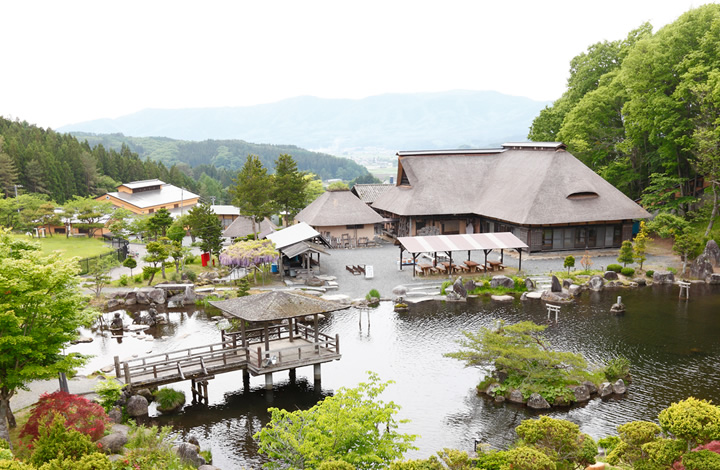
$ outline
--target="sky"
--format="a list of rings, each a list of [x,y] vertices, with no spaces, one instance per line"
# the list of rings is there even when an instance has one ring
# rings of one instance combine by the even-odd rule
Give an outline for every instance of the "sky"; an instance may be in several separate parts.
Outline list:
[[[648,20],[657,30],[690,9],[710,2],[693,0],[601,0],[541,1],[437,0],[227,1],[56,1],[24,0],[0,2],[0,115],[52,128],[89,120],[118,117],[148,108],[234,107],[274,102],[297,96],[356,99],[387,93],[436,92],[454,90],[488,90],[540,100],[555,100],[564,92],[570,60],[596,42],[626,38],[628,32]]]

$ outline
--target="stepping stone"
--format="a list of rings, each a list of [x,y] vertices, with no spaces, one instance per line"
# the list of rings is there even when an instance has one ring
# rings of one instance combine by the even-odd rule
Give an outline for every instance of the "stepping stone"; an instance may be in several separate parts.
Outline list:
[[[505,302],[514,300],[514,297],[510,295],[491,295],[491,299],[495,301]]]
[[[531,299],[540,299],[542,295],[542,293],[540,292],[527,292],[526,294],[526,298]]]

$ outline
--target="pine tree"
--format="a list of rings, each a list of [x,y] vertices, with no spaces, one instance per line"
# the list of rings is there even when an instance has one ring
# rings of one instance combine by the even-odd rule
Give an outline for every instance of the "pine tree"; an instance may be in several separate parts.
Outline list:
[[[632,263],[634,260],[634,256],[632,244],[629,240],[625,240],[622,244],[620,250],[619,255],[617,259],[618,262],[623,263],[623,267],[626,267],[627,263]]]
[[[274,210],[274,206],[272,198],[273,185],[271,177],[267,174],[267,170],[263,167],[259,157],[255,155],[248,155],[247,161],[234,180],[235,185],[229,189],[232,198],[233,204],[239,208],[240,214],[251,218],[253,222],[253,231],[257,238],[258,230],[257,225],[272,214]]]
[[[635,262],[639,264],[641,271],[643,268],[643,262],[647,259],[646,255],[647,243],[653,241],[648,235],[648,230],[645,221],[640,221],[640,229],[634,240],[634,258]]]
[[[273,179],[273,188],[272,197],[278,209],[284,213],[283,216],[286,226],[290,223],[298,212],[304,208],[305,204],[305,192],[308,182],[305,178],[305,172],[298,172],[296,163],[290,155],[283,154],[278,157],[275,163],[275,173]]]

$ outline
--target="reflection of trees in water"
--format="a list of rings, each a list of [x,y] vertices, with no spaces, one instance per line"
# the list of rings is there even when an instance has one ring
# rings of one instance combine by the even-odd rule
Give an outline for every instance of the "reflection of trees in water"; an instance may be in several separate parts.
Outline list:
[[[222,468],[257,468],[266,460],[257,454],[257,445],[252,436],[270,421],[270,415],[266,409],[273,407],[289,410],[308,409],[315,405],[318,401],[333,394],[328,390],[316,390],[310,382],[304,378],[300,378],[294,384],[288,383],[276,385],[273,390],[266,390],[262,387],[225,394],[224,403],[210,406],[201,404],[194,404],[184,407],[180,415],[163,415],[153,418],[153,423],[160,426],[171,425],[178,433],[180,438],[186,438],[192,434],[199,438],[202,449],[209,449],[213,446],[222,446],[222,451],[217,453],[228,457],[231,461],[232,467],[217,463]]]

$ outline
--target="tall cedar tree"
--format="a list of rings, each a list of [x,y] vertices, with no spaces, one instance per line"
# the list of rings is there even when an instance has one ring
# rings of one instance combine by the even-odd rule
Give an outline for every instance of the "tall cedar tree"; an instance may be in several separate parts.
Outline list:
[[[202,226],[198,235],[201,238],[200,247],[203,252],[208,252],[212,254],[217,258],[219,256],[222,249],[222,225],[217,216],[213,215],[213,217],[206,218]]]
[[[253,231],[257,239],[258,232],[257,228],[259,223],[267,217],[271,216],[274,211],[274,203],[272,197],[273,188],[271,178],[256,155],[248,155],[246,163],[240,171],[234,181],[235,185],[229,189],[233,204],[239,208],[240,214],[251,218],[253,223]]]
[[[59,372],[71,372],[73,368],[83,363],[83,357],[76,353],[63,354],[63,349],[76,338],[78,328],[91,322],[95,312],[89,309],[80,289],[77,263],[73,260],[63,260],[59,253],[44,256],[37,245],[11,239],[7,232],[0,232],[0,290],[3,294],[0,299],[0,439],[9,440],[8,429],[8,419],[12,419],[9,402],[17,390],[35,380],[56,378]]]
[[[291,155],[281,154],[275,162],[275,170],[272,196],[278,209],[284,213],[283,216],[286,226],[290,224],[296,214],[305,207],[305,203],[306,199],[305,192],[308,182],[305,178],[305,173],[298,171],[296,163]]]
[[[149,218],[149,229],[155,233],[156,239],[159,233],[162,238],[166,236],[167,229],[172,225],[173,219],[169,211],[165,208],[161,208],[154,214]]]

